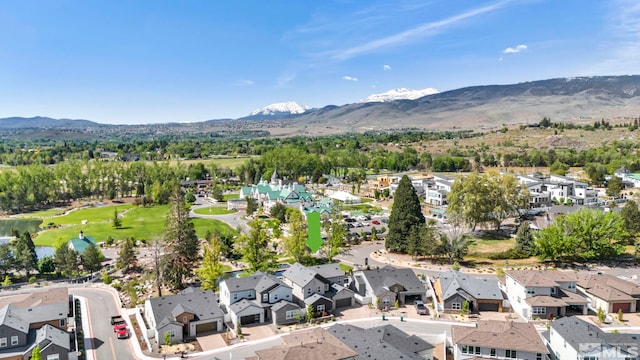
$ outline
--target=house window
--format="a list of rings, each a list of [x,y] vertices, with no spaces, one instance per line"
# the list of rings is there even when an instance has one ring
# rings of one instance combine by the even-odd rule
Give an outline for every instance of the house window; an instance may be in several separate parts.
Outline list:
[[[534,295],[535,293],[535,288],[527,288],[527,294],[530,295]]]
[[[533,307],[532,310],[532,314],[535,315],[542,315],[546,314],[546,307]]]
[[[174,330],[170,330],[168,331],[171,337],[175,337],[175,332]]]
[[[268,300],[268,294],[263,294],[262,299],[263,302],[268,302],[269,298]]]
[[[480,347],[469,346],[463,345],[462,348],[462,352],[463,354],[474,355],[480,355]]]
[[[536,360],[542,360],[542,355],[541,353],[537,353],[536,356]]]
[[[295,314],[299,311],[295,310],[288,310],[290,311],[286,311],[285,317],[287,321],[288,320],[295,319],[296,317],[296,315]]]
[[[311,290],[309,287],[307,290],[307,294],[311,294]]]
[[[574,289],[576,288],[576,284],[572,282],[568,283],[568,288],[570,289]]]
[[[0,348],[5,347],[7,347],[7,338],[5,337],[1,338],[0,339]]]
[[[558,292],[557,291],[556,287],[551,287],[551,294],[554,295]]]
[[[384,297],[382,300],[382,304],[384,305],[388,305],[390,304],[390,300],[389,297]]]
[[[455,310],[461,310],[461,304],[459,303],[452,303],[451,306],[452,309]]]
[[[598,357],[596,356],[586,356],[588,357],[583,357],[583,360],[598,360]]]
[[[491,348],[490,351],[490,355],[491,357],[495,357],[497,356],[497,352],[495,348]]]
[[[186,323],[188,320],[187,316],[183,316],[183,323]]]
[[[274,300],[278,300],[278,294],[275,294],[274,296]]]
[[[55,353],[57,354],[53,354],[47,355],[47,356],[46,360],[58,360],[60,359],[59,354]]]
[[[320,312],[324,312],[325,310],[325,305],[323,304],[317,306],[317,311]]]
[[[237,293],[234,293],[234,300],[237,300],[237,295],[238,297]]]
[[[60,327],[64,327],[66,323],[66,319],[60,319],[59,321],[59,325]]]
[[[506,350],[505,353],[505,357],[508,358],[517,358],[517,354],[516,350]]]
[[[321,287],[318,287],[317,290],[318,293],[322,292],[321,291]]]
[[[329,284],[325,284],[324,287],[324,291],[327,292],[329,291]]]
[[[18,341],[18,336],[11,336],[11,345],[13,346],[18,345],[19,339]]]

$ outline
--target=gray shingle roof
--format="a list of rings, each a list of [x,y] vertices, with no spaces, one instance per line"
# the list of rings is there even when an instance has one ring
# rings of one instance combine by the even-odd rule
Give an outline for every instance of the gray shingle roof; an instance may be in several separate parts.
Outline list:
[[[424,359],[417,353],[431,349],[435,347],[419,337],[409,335],[391,325],[386,325],[373,328],[364,329],[348,324],[337,324],[326,329],[339,340],[347,345],[353,350],[358,352],[359,358],[368,359],[406,359],[414,360]]]
[[[216,319],[224,316],[224,315],[218,304],[218,295],[209,290],[204,290],[193,288],[188,288],[172,296],[159,297],[149,299],[155,320],[157,329],[165,325],[174,322],[176,316],[183,312],[193,313],[196,317],[196,321]]]
[[[335,263],[330,264],[326,264],[308,267],[310,269],[314,271],[319,275],[325,278],[332,278],[346,275],[342,269],[340,269],[339,264]]]
[[[272,275],[261,272],[256,272],[250,276],[241,278],[231,278],[224,280],[230,292],[244,291],[249,290],[255,290],[258,294],[271,289],[278,285],[291,288],[279,279]]]
[[[384,268],[373,270],[365,270],[361,272],[362,274],[367,280],[376,293],[392,285],[399,284],[405,288],[409,292],[426,292],[426,288],[411,269],[401,268],[396,268],[389,266],[385,266]]]
[[[256,302],[245,299],[243,299],[239,301],[230,305],[229,308],[232,312],[237,314],[238,313],[248,308],[252,307],[256,307],[262,309],[262,307],[258,304]]]
[[[24,319],[16,313],[15,309],[10,305],[6,305],[0,309],[0,325],[6,326],[24,333],[28,333],[30,323]]]
[[[283,277],[288,279],[295,284],[301,287],[305,286],[315,278],[317,277],[322,280],[326,282],[326,280],[315,271],[310,268],[305,267],[299,263],[295,263],[288,269],[283,273]]]
[[[41,344],[41,350],[43,350],[51,344],[54,344],[67,350],[68,352],[70,349],[70,338],[68,333],[64,331],[54,327],[48,324],[46,324],[36,331],[36,344]]]
[[[313,304],[317,301],[321,299],[323,299],[329,302],[331,302],[331,299],[328,298],[319,294],[316,293],[312,295],[311,296],[304,299],[304,303],[307,305],[309,305]]]
[[[569,344],[580,353],[585,352],[602,345],[610,345],[615,346],[627,352],[631,346],[637,346],[640,342],[640,334],[617,333],[606,333],[596,326],[576,317],[565,317],[551,322],[551,329],[556,332]]]
[[[276,312],[285,307],[293,307],[298,310],[300,309],[300,305],[299,307],[296,303],[289,302],[284,300],[282,300],[278,302],[271,307],[272,311]]]
[[[458,289],[462,289],[472,296],[477,299],[503,300],[502,294],[499,288],[497,279],[493,278],[478,278],[453,270],[449,270],[438,277],[442,291],[443,300],[449,299],[449,298],[457,293]]]

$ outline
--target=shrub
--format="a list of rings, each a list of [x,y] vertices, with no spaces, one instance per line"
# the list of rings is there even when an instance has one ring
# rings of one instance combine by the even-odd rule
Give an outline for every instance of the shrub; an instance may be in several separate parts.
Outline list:
[[[459,271],[461,267],[459,263],[459,262],[456,261],[452,266],[452,269],[456,271]]]
[[[597,315],[598,319],[602,324],[606,319],[606,315],[604,311],[600,306],[597,311]]]
[[[36,276],[31,276],[30,278],[29,276],[28,283],[31,284],[32,284],[36,282],[37,280]]]
[[[495,253],[488,256],[490,260],[496,260],[517,259],[524,259],[529,257],[529,254],[525,251],[520,249],[512,248],[510,249],[499,253]]]
[[[112,283],[113,279],[109,274],[105,273],[104,275],[103,273],[101,280],[102,278],[103,283],[108,285]]]

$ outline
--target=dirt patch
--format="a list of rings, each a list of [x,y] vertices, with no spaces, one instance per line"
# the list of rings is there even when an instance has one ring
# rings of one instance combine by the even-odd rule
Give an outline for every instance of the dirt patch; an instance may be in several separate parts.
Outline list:
[[[148,350],[146,342],[142,339],[144,339],[142,332],[135,315],[130,315],[129,318],[133,328],[133,332],[132,336],[135,336],[136,341],[138,341],[139,345],[142,350]]]

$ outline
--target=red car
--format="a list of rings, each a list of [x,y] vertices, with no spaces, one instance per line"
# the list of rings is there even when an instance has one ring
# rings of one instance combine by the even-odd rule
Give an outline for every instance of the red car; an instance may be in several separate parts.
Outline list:
[[[128,329],[127,328],[127,326],[125,322],[121,322],[114,325],[113,329],[116,333],[120,331]]]
[[[118,330],[116,333],[118,339],[125,339],[129,338],[130,335],[128,330],[125,327],[124,329]]]
[[[380,225],[380,222],[376,220],[373,220],[372,223],[374,225]]]

